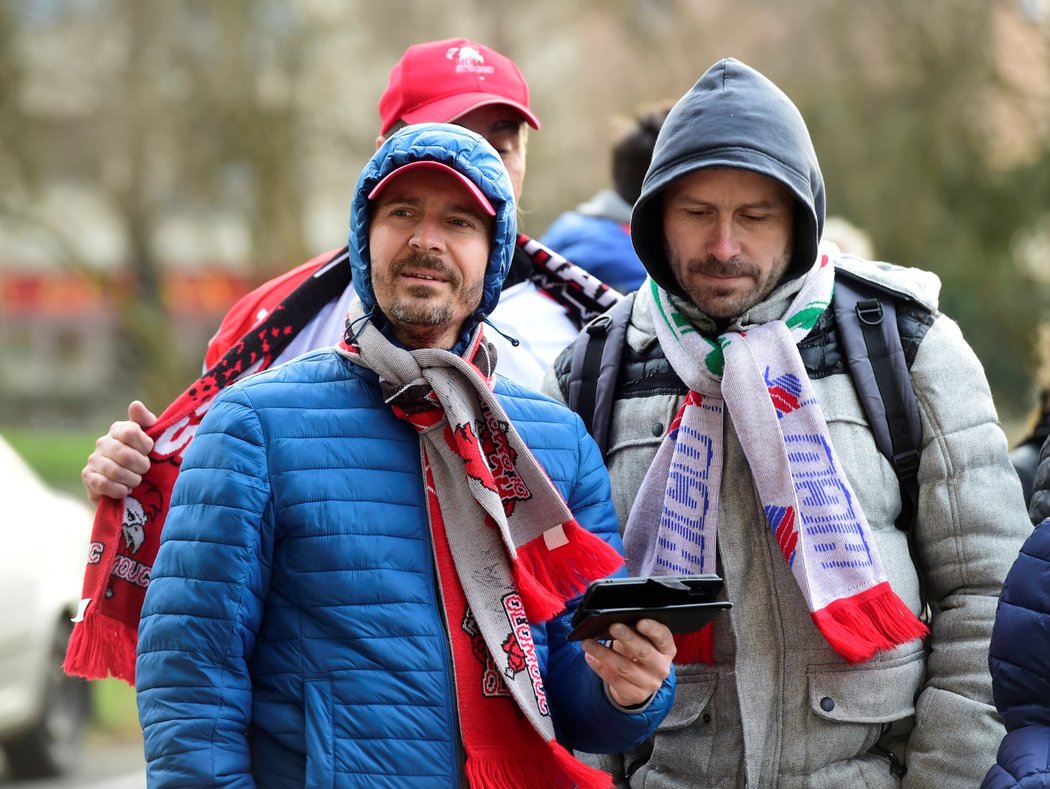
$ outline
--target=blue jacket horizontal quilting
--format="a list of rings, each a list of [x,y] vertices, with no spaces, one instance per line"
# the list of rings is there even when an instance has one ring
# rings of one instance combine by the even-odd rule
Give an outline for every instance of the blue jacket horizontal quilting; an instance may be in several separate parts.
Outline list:
[[[1050,518],[1040,524],[1024,544],[1005,581],[996,615],[990,647],[990,665],[995,703],[1005,722],[1007,733],[1000,746],[996,765],[991,768],[983,784],[983,789],[1005,789],[1012,787],[1035,789],[1050,787]]]
[[[229,785],[248,785],[250,771],[265,786],[457,786],[459,761],[450,661],[437,598],[417,435],[383,403],[375,374],[330,350],[312,352],[299,363],[268,370],[220,394],[185,457],[142,616],[138,666],[139,703],[152,785],[202,785],[214,775],[229,777]],[[616,520],[599,454],[579,419],[543,396],[499,378],[496,391],[509,416],[581,523],[620,547]],[[598,678],[586,666],[578,643],[559,639],[552,655],[547,649],[549,631],[567,628],[568,613],[533,631],[561,741],[588,751],[621,750],[644,738],[669,706],[670,682],[644,714],[626,715],[608,703]],[[171,756],[193,752],[194,776],[184,775],[186,756]],[[198,588],[187,602],[186,581]],[[199,523],[221,524],[206,533]]]

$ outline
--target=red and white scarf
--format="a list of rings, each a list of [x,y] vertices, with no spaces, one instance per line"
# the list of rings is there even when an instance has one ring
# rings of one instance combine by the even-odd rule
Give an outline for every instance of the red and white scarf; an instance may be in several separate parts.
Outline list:
[[[208,349],[209,369],[162,412],[156,424],[145,431],[156,443],[149,455],[151,467],[135,490],[124,501],[102,497],[96,511],[82,589],[82,601],[63,667],[68,674],[93,679],[114,676],[134,685],[137,632],[141,609],[171,497],[183,455],[216,393],[248,373],[265,369],[326,304],[339,297],[350,284],[350,266],[346,263],[347,249],[343,248],[317,257],[275,281],[258,298],[241,301],[227,316]],[[531,279],[568,309],[573,319],[582,325],[622,298],[616,291],[528,237],[520,234],[516,242],[532,263]]]
[[[231,345],[217,362],[163,411],[155,425],[145,431],[155,442],[149,457],[151,465],[140,483],[126,499],[101,498],[95,515],[82,590],[82,600],[63,666],[68,674],[93,679],[114,676],[134,685],[138,625],[145,593],[159,546],[173,488],[185,452],[217,393],[244,375],[266,368],[326,302],[340,294],[350,282],[350,267],[336,258],[320,266],[270,310],[266,318]]]
[[[429,524],[434,543],[446,623],[451,642],[461,735],[466,756],[465,771],[471,786],[504,789],[520,787],[611,787],[611,776],[582,763],[557,742],[528,622],[544,622],[557,614],[592,581],[622,567],[622,556],[604,541],[580,526],[517,432],[492,391],[495,352],[478,327],[463,358],[441,349],[404,350],[391,343],[368,321],[349,345],[345,341],[336,347],[354,362],[378,374],[385,399],[396,415],[417,429],[427,494]],[[362,304],[355,300],[348,317],[348,326],[365,319]]]
[[[516,246],[529,258],[532,265],[532,272],[529,277],[539,290],[561,305],[579,329],[623,299],[622,295],[588,272],[537,241],[519,233]]]
[[[890,588],[868,524],[831,441],[828,428],[797,348],[829,305],[834,285],[834,270],[828,254],[820,254],[783,319],[742,331],[727,332],[713,340],[703,337],[675,307],[668,294],[649,279],[646,284],[653,297],[652,313],[659,342],[673,369],[690,389],[643,481],[623,535],[631,575],[715,573],[717,529],[723,450],[723,413],[727,410],[750,466],[768,526],[802,593],[814,622],[833,649],[850,662],[868,661],[875,653],[927,635],[927,629]],[[680,639],[676,662],[713,662],[710,625],[695,639]]]
[[[156,443],[149,455],[151,467],[135,490],[124,501],[103,497],[97,507],[83,582],[82,601],[63,667],[68,674],[93,679],[114,676],[134,685],[137,632],[141,609],[171,497],[183,455],[216,393],[248,373],[265,369],[326,304],[339,297],[350,284],[350,266],[346,263],[347,249],[343,248],[317,257],[270,284],[261,295],[241,301],[227,316],[208,349],[209,369],[162,412],[156,424],[145,431]],[[530,278],[566,307],[573,319],[582,325],[622,298],[617,292],[528,237],[520,234],[516,244],[529,258],[533,268]]]

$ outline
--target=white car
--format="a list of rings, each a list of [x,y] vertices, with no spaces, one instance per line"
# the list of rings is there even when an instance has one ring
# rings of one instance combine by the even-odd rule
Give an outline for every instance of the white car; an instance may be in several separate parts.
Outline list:
[[[91,713],[88,682],[66,676],[61,666],[79,602],[93,515],[86,503],[49,488],[0,436],[0,626],[0,742],[6,753],[9,774],[20,778],[58,775],[67,771],[78,757],[81,738]]]

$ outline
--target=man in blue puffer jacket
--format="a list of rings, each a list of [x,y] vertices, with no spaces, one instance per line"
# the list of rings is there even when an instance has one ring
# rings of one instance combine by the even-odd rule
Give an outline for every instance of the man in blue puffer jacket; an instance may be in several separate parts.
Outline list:
[[[1044,789],[1050,786],[1050,601],[1050,519],[1045,519],[1025,542],[1007,577],[1001,594],[990,644],[990,666],[995,704],[1004,720],[1007,731],[998,751],[997,763],[989,770],[981,789]]]
[[[634,628],[616,625],[610,644],[566,639],[574,601],[587,582],[621,566],[617,522],[599,453],[577,417],[542,395],[493,375],[494,353],[480,326],[495,305],[515,247],[515,211],[512,185],[498,154],[484,139],[459,127],[432,124],[407,127],[389,138],[365,167],[355,188],[349,245],[358,300],[351,306],[344,343],[245,379],[217,396],[184,460],[142,613],[136,682],[150,786],[423,787],[609,786],[610,777],[575,760],[568,749],[622,752],[649,737],[672,703],[674,643],[666,627],[645,619]]]

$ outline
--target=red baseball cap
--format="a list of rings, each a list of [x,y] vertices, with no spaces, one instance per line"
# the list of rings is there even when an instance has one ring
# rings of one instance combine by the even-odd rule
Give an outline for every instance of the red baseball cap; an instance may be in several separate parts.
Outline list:
[[[378,182],[368,195],[368,200],[374,200],[392,180],[410,170],[417,169],[427,169],[441,171],[456,178],[467,190],[484,212],[490,216],[495,216],[496,212],[491,203],[478,186],[465,175],[454,168],[441,162],[430,160],[418,160],[406,164],[390,172]]]
[[[407,123],[432,122],[450,122],[479,107],[496,104],[512,107],[535,129],[540,129],[540,121],[529,108],[529,89],[523,75],[513,61],[492,49],[467,39],[457,38],[411,45],[391,70],[388,86],[380,98],[381,134],[386,134],[399,120]]]

